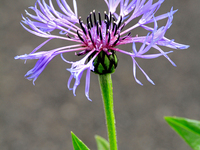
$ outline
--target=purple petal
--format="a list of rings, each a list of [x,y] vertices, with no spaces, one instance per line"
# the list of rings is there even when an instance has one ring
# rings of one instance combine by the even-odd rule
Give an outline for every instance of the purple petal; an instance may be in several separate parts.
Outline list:
[[[88,100],[93,101],[89,98],[89,94],[90,82],[90,69],[87,69],[86,77],[85,90],[85,94],[88,99]]]
[[[53,50],[52,52],[39,52],[36,54],[37,53],[32,54],[28,54],[27,56],[27,54],[19,56],[16,56],[15,59],[39,59],[33,68],[26,73],[25,76],[27,79],[32,80],[33,80],[33,85],[35,81],[42,72],[46,67],[49,62],[56,56],[56,54]]]

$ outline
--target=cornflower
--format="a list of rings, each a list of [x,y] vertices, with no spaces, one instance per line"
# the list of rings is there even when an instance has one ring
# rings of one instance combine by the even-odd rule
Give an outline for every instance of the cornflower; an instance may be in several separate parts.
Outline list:
[[[168,47],[174,49],[185,49],[190,46],[177,43],[165,37],[165,33],[171,27],[174,13],[178,10],[173,10],[173,8],[168,12],[161,15],[155,16],[155,14],[165,0],[159,0],[153,4],[153,0],[104,0],[108,7],[108,13],[104,12],[103,14],[99,12],[98,13],[93,10],[83,22],[82,18],[78,16],[77,4],[76,0],[73,0],[73,11],[65,0],[56,0],[61,11],[57,11],[54,7],[52,1],[50,0],[48,4],[43,0],[37,0],[34,7],[28,7],[36,13],[32,14],[26,11],[27,18],[22,15],[23,20],[22,20],[21,24],[27,31],[40,37],[46,38],[47,40],[34,49],[31,53],[18,56],[14,59],[38,59],[38,60],[34,67],[25,74],[25,77],[30,80],[33,80],[33,85],[38,76],[40,75],[47,65],[55,56],[60,55],[63,60],[71,65],[71,68],[67,69],[71,74],[68,81],[68,88],[73,91],[74,96],[77,87],[80,83],[80,80],[84,71],[86,71],[86,77],[85,94],[88,100],[92,100],[89,97],[90,77],[90,71],[100,74],[112,73],[114,72],[118,62],[116,52],[120,52],[129,55],[133,61],[133,75],[137,84],[144,85],[136,78],[136,68],[139,68],[150,83],[155,84],[139,65],[135,58],[151,59],[163,56],[168,59],[171,64],[175,67],[175,63],[166,55],[174,51],[164,52],[160,46]],[[46,51],[37,52],[40,48],[53,39],[59,39],[76,42],[76,44],[57,48]],[[66,60],[63,56],[63,54],[69,52],[74,52],[78,56],[85,55],[81,60],[73,62]],[[131,31],[139,27],[140,27],[149,32],[146,36],[131,35]],[[132,51],[130,52],[117,48],[118,45],[130,44],[132,44]],[[162,27],[158,27],[157,21],[161,20],[166,18],[167,20],[166,24]],[[137,24],[131,24],[131,20],[139,17]],[[137,51],[135,43],[142,43],[142,45]],[[73,86],[71,89],[70,84],[73,78],[76,79]],[[156,53],[148,53],[152,48],[158,52]],[[117,14],[116,10],[119,6],[120,11]],[[153,28],[148,24],[154,23]],[[127,27],[128,23],[132,26]],[[55,31],[59,31],[59,33],[55,33]]]

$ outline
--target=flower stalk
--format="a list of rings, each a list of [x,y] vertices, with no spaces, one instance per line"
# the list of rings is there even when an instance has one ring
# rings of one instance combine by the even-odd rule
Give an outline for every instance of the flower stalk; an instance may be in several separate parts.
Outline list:
[[[102,74],[104,75],[99,75],[99,80],[102,96],[104,106],[106,122],[108,135],[109,142],[110,146],[110,150],[117,150],[117,137],[116,133],[115,118],[114,112],[113,95],[113,90],[112,83],[111,74]]]

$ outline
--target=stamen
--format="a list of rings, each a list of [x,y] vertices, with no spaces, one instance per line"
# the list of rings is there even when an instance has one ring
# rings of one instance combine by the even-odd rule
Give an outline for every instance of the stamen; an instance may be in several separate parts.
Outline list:
[[[89,36],[91,40],[94,47],[96,47],[93,40],[91,35],[91,31],[89,30],[88,29]]]
[[[106,31],[106,34],[107,36],[110,31],[108,28]]]
[[[120,27],[120,31],[121,30],[125,27],[125,23]]]
[[[113,15],[112,16],[113,21],[115,21],[115,19]]]
[[[118,30],[117,25],[115,27],[114,37],[115,36]]]
[[[81,28],[85,34],[86,36],[86,31],[84,27],[83,26],[83,22],[81,21],[81,17],[79,17],[79,23],[81,27]]]
[[[110,11],[109,21],[111,24],[112,15]]]
[[[129,36],[130,36],[131,32],[130,32],[126,35]]]
[[[111,37],[110,33],[111,32],[109,32],[107,44],[109,44],[110,40],[110,35]]]
[[[105,21],[107,21],[107,25],[109,26],[111,21],[111,18],[110,20],[107,14],[106,15],[106,10],[104,13],[105,13]]]
[[[93,27],[92,16],[91,18],[92,12],[90,12],[90,15],[89,15],[91,27]]]
[[[105,10],[104,12],[105,20],[108,20],[108,16]]]
[[[130,36],[131,32],[130,32],[120,40],[125,40],[126,38]]]
[[[90,25],[89,16],[87,18],[87,28],[90,29],[91,29]]]
[[[86,54],[86,53],[85,49],[84,51],[82,51],[78,53],[75,52],[75,55],[80,56]]]
[[[66,34],[67,37],[71,39],[72,38],[68,35],[70,34]]]
[[[101,22],[101,16],[100,12],[98,12],[99,16],[99,24],[102,25]]]
[[[77,34],[80,40],[84,42],[84,40],[80,35],[78,30],[77,29]]]
[[[119,40],[120,38],[120,33],[118,33],[118,38],[117,39],[113,44],[113,46],[115,46]]]
[[[94,9],[93,11],[94,22],[95,26],[97,23],[95,11]]]
[[[106,25],[106,32],[109,28],[109,24],[107,20],[104,21],[104,22]]]
[[[96,29],[97,33],[98,36],[99,34],[99,22],[97,21]]]
[[[102,37],[101,26],[99,26],[100,36],[101,42],[103,38]]]
[[[75,55],[80,56],[85,54],[90,51],[87,49],[85,50],[84,50],[78,53],[75,52]]]
[[[118,29],[120,27],[122,20],[122,16],[120,16],[120,20],[118,24]]]
[[[114,30],[116,27],[117,26],[115,20],[113,23],[112,32],[114,32]]]

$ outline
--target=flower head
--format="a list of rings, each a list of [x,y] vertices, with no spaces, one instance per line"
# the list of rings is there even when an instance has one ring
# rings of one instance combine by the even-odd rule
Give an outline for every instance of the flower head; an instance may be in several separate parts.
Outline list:
[[[37,0],[35,6],[29,8],[35,12],[35,14],[31,14],[25,10],[27,17],[22,16],[23,19],[21,24],[25,29],[31,33],[41,37],[47,38],[48,39],[28,54],[17,56],[14,59],[38,59],[38,60],[34,68],[27,72],[26,77],[34,82],[47,65],[55,56],[60,54],[62,59],[66,62],[72,65],[71,68],[67,69],[71,74],[71,75],[68,81],[68,89],[73,90],[74,96],[77,87],[80,83],[80,80],[84,71],[87,71],[86,76],[85,95],[90,100],[89,96],[90,76],[90,71],[100,74],[113,73],[117,65],[117,58],[116,53],[119,52],[129,55],[133,61],[133,75],[137,83],[142,84],[136,77],[136,66],[140,69],[150,83],[155,84],[139,65],[135,58],[151,59],[163,56],[167,58],[175,67],[175,63],[167,55],[173,51],[165,52],[163,51],[160,46],[168,47],[174,49],[185,49],[190,46],[177,43],[165,37],[166,31],[170,28],[173,18],[173,14],[177,11],[172,9],[168,12],[164,14],[156,16],[155,14],[165,0],[159,0],[153,4],[153,0],[104,0],[108,7],[108,13],[104,12],[103,14],[94,10],[90,12],[87,18],[83,21],[81,17],[78,17],[77,5],[76,0],[73,0],[73,11],[69,6],[65,0],[57,0],[57,4],[60,10],[55,10],[51,0],[49,0],[49,5],[43,0]],[[52,39],[61,39],[74,42],[76,44],[57,48],[47,51],[36,52]],[[84,55],[82,59],[74,62],[68,61],[61,54],[74,51],[77,56]],[[131,35],[131,33],[136,27],[140,27],[148,32],[146,36]],[[132,44],[132,52],[117,48],[118,45],[123,45],[125,44]],[[163,19],[167,19],[167,24],[159,28],[157,22]],[[143,43],[139,50],[137,50],[135,44],[138,43]],[[74,77],[75,81],[73,88],[70,88],[70,84]],[[131,21],[139,17],[140,17],[136,24],[132,24]],[[157,53],[151,53],[151,49],[157,50]],[[59,31],[57,34],[51,31]],[[119,13],[116,12],[117,8],[119,8]],[[148,24],[153,23],[153,27]],[[128,23],[130,27],[126,27]]]

